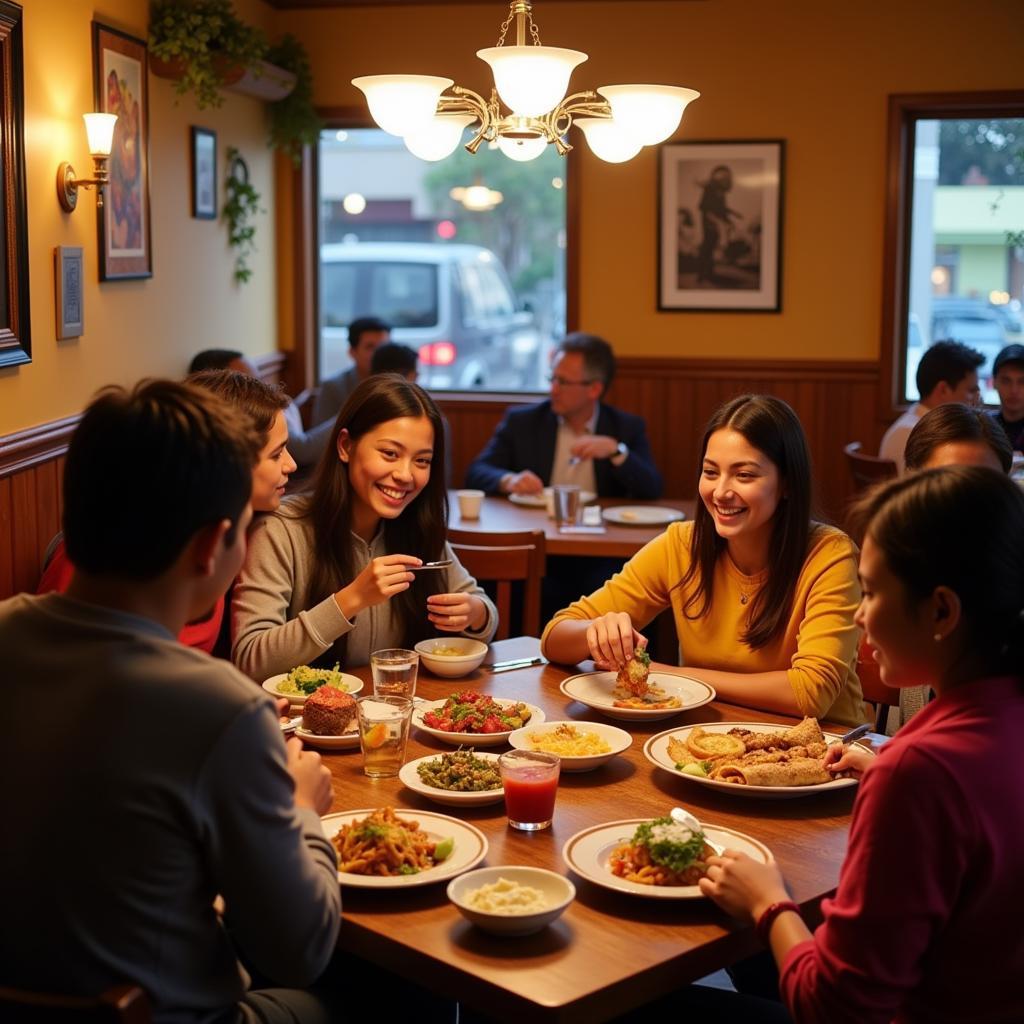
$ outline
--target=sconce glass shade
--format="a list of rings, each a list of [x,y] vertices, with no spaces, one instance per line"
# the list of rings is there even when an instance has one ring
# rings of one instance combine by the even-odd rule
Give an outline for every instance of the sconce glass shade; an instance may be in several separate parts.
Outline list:
[[[526,162],[536,159],[546,150],[547,141],[543,136],[521,139],[500,136],[497,141],[498,147],[505,156],[518,162]]]
[[[606,162],[617,163],[626,161],[637,155],[643,145],[632,134],[625,130],[612,119],[594,118],[581,118],[573,122],[583,131],[590,149],[595,155]]]
[[[366,95],[371,114],[379,127],[390,134],[402,137],[411,131],[428,123],[434,116],[441,93],[455,83],[452,79],[432,76],[408,75],[376,75],[356,78],[351,82]]]
[[[643,145],[652,145],[663,141],[671,136],[677,129],[686,106],[701,95],[698,91],[682,87],[634,84],[606,86],[599,87],[597,91],[607,99],[612,109],[613,120]]]
[[[105,113],[85,113],[83,117],[87,134],[90,155],[109,157],[112,147],[112,138],[117,115]]]
[[[562,48],[530,45],[493,47],[477,51],[477,56],[489,64],[492,70],[496,89],[503,102],[516,114],[529,117],[538,117],[554,109],[565,96],[573,69],[588,59],[586,53]]]
[[[465,128],[475,119],[474,115],[450,114],[439,114],[424,124],[412,128],[403,138],[409,151],[419,158],[426,161],[437,161],[443,159],[453,153],[460,143]]]

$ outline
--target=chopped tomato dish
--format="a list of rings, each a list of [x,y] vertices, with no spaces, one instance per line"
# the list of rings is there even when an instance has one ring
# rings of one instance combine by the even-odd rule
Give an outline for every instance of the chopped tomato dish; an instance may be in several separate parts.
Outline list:
[[[499,704],[489,696],[472,691],[464,691],[450,696],[441,708],[426,712],[422,719],[426,726],[446,732],[458,732],[486,734],[511,731],[522,727],[531,719],[531,712],[524,702],[510,702]]]

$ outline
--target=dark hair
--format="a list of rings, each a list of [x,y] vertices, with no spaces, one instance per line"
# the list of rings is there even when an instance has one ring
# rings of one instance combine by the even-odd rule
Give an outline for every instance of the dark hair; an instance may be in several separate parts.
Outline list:
[[[350,323],[348,331],[348,341],[351,349],[355,349],[359,344],[362,334],[369,332],[385,331],[390,332],[392,326],[378,317],[360,317]]]
[[[396,373],[404,376],[416,372],[418,365],[418,359],[417,352],[410,347],[397,343],[389,342],[377,347],[373,353],[371,361],[371,374]]]
[[[952,466],[917,473],[883,484],[866,494],[854,505],[854,520],[882,551],[888,568],[905,585],[913,602],[924,600],[939,586],[949,587],[959,598],[972,652],[991,660],[990,670],[1024,672],[1024,493],[1018,485],[991,467]]]
[[[68,557],[75,567],[91,574],[137,580],[153,580],[172,565],[199,529],[226,519],[236,524],[251,496],[253,464],[260,445],[246,417],[209,392],[190,384],[164,380],[141,381],[130,393],[121,388],[103,389],[88,407],[71,441],[64,470],[64,530]]]
[[[427,561],[441,559],[446,538],[448,505],[444,478],[445,444],[443,421],[435,403],[424,389],[393,374],[383,374],[366,378],[349,397],[339,413],[326,450],[319,463],[311,496],[298,507],[312,523],[315,553],[311,584],[311,600],[320,602],[355,577],[351,539],[352,500],[347,465],[338,458],[338,439],[343,429],[356,445],[366,433],[389,420],[407,417],[427,417],[433,427],[434,443],[431,473],[427,485],[398,518],[383,520],[385,552],[415,554]],[[412,586],[389,601],[405,647],[428,637],[433,631],[426,612],[426,597],[440,592],[443,581],[438,573],[418,573]],[[343,652],[335,644],[335,654]]]
[[[188,376],[187,381],[214,393],[248,416],[261,439],[261,447],[265,446],[278,413],[288,405],[289,399],[283,392],[250,375],[238,371],[224,370],[208,370]]]
[[[201,351],[194,356],[189,366],[188,373],[190,375],[209,370],[221,370],[229,368],[230,364],[236,360],[245,358],[241,351],[224,349],[210,349]]]
[[[911,432],[906,443],[905,456],[906,469],[915,471],[924,467],[935,450],[942,445],[959,442],[974,442],[987,444],[997,458],[1005,473],[1010,473],[1013,457],[1012,448],[1004,431],[986,412],[970,408],[960,403],[946,403],[932,409],[921,418]]]
[[[616,366],[614,353],[609,343],[598,336],[581,332],[574,332],[567,335],[557,346],[555,351],[562,353],[578,353],[582,355],[586,374],[589,379],[601,381],[603,385],[602,394],[607,391],[614,377]]]
[[[727,402],[714,413],[706,428],[701,448],[701,464],[698,470],[698,484],[711,435],[721,429],[735,430],[776,465],[783,494],[774,515],[771,546],[772,562],[767,581],[751,601],[749,623],[741,639],[753,650],[766,646],[785,628],[800,572],[807,556],[811,524],[812,491],[810,458],[802,425],[793,409],[783,400],[767,395],[744,395]],[[695,580],[697,586],[684,604],[684,615],[695,620],[705,614],[712,604],[715,566],[728,543],[718,535],[708,509],[697,500],[690,548],[691,564],[678,586],[683,587]]]
[[[985,361],[985,357],[977,351],[959,342],[951,340],[941,340],[936,342],[927,349],[920,360],[916,373],[916,382],[920,397],[925,400],[941,382],[945,382],[950,388],[955,388],[969,372],[976,371]]]

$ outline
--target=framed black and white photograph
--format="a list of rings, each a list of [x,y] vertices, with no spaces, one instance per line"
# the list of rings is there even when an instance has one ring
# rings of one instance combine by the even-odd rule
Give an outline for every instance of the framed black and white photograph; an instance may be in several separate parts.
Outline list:
[[[688,311],[780,312],[781,306],[782,199],[783,193],[784,141],[778,140],[732,142],[724,141],[672,144],[661,146],[659,169],[659,262],[658,309]]]
[[[192,217],[202,219],[216,219],[217,213],[216,140],[216,132],[192,125],[191,131],[192,181]]]
[[[83,248],[78,246],[57,246],[55,250],[56,326],[56,335],[58,339],[67,339],[81,336],[84,332],[83,253]]]

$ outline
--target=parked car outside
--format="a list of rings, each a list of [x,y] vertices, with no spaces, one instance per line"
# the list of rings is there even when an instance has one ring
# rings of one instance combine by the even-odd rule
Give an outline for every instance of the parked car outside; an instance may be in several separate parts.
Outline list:
[[[331,376],[349,366],[347,326],[355,317],[373,315],[392,324],[392,340],[418,350],[421,383],[431,388],[467,390],[542,387],[541,340],[531,312],[519,309],[506,273],[498,257],[488,249],[474,245],[397,242],[358,242],[322,245],[320,272],[321,340],[321,377]]]

